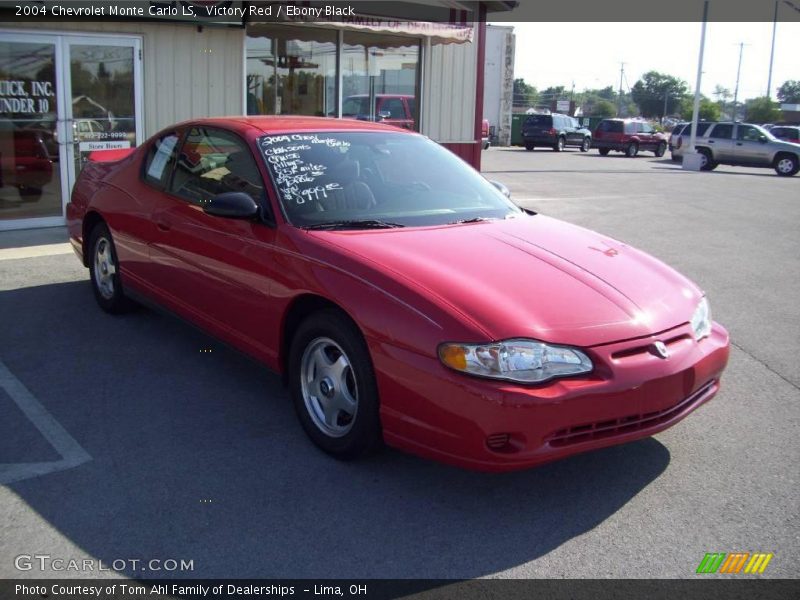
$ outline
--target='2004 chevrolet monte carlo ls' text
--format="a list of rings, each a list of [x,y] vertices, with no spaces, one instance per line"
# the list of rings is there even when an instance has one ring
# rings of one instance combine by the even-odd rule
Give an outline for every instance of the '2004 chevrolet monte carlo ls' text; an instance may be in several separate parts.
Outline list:
[[[341,459],[359,456],[384,441],[391,446],[463,467],[495,471],[524,468],[580,452],[650,436],[678,422],[717,393],[730,348],[726,330],[711,320],[708,302],[696,285],[652,257],[600,234],[518,208],[502,192],[452,153],[421,135],[376,123],[320,118],[232,117],[186,122],[164,130],[137,148],[94,153],[80,175],[67,210],[71,243],[88,268],[97,303],[111,314],[125,311],[132,299],[161,305],[283,374],[303,429],[320,448]]]

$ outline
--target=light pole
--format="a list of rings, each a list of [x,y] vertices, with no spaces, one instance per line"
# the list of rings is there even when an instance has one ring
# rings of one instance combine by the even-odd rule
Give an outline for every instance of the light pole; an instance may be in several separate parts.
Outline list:
[[[735,86],[733,104],[733,120],[735,121],[738,114],[738,109],[737,102],[741,67],[744,42],[739,43],[740,48],[738,64],[736,82]]]
[[[709,5],[709,0],[705,0],[704,3],[700,45],[697,74],[690,136],[689,147],[683,157],[682,168],[686,170],[699,171],[702,165],[702,156],[696,151],[695,146],[700,100],[700,89],[702,77],[702,72],[706,29]]]
[[[772,35],[772,41],[768,75],[768,81],[766,95],[767,99],[769,100],[771,96],[771,86],[773,66],[777,23],[778,7],[778,1],[776,0],[774,6],[773,30]]]

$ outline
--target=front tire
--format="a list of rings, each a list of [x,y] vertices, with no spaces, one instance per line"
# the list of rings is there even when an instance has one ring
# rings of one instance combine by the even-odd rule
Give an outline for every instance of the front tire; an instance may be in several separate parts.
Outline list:
[[[587,152],[590,150],[591,146],[591,139],[587,137],[585,137],[580,147],[580,151],[583,152]]]
[[[132,302],[125,296],[119,273],[119,265],[113,239],[108,228],[105,223],[98,223],[92,230],[89,237],[90,259],[90,277],[93,290],[96,300],[101,308],[105,311],[112,314],[119,314],[129,311],[132,307]]]
[[[528,151],[533,151],[535,146],[534,144],[530,143],[526,143],[525,145],[525,149]]]
[[[658,157],[663,157],[666,152],[667,147],[666,143],[662,142],[660,142],[655,151],[655,156]]]
[[[325,310],[310,315],[299,327],[292,341],[289,357],[289,388],[296,413],[308,437],[322,450],[339,459],[354,459],[376,448],[381,440],[378,391],[371,359],[365,342],[359,330],[344,314],[337,310]]]
[[[796,174],[800,171],[800,164],[797,156],[793,156],[789,154],[784,154],[776,157],[774,165],[774,169],[779,176],[792,176]]]

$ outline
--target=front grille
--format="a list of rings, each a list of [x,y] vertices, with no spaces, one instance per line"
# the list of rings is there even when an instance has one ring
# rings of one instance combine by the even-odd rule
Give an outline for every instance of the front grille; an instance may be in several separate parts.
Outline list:
[[[702,400],[709,390],[715,385],[716,381],[712,380],[704,385],[691,395],[672,406],[659,411],[642,414],[631,415],[615,419],[569,427],[557,431],[546,440],[551,446],[560,447],[611,437],[647,429],[669,421],[679,413]]]

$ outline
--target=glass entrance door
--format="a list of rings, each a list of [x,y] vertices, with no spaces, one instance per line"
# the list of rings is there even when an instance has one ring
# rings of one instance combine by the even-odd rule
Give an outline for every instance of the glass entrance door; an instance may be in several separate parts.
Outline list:
[[[135,147],[141,140],[141,73],[140,42],[139,38],[0,33],[0,230],[64,224],[64,208],[74,184],[90,152],[97,150]]]
[[[70,102],[66,104],[65,119],[67,144],[68,178],[71,188],[92,151],[135,147],[141,139],[137,83],[140,79],[139,40],[122,38],[65,37],[65,61],[69,66],[65,77],[69,92]]]

